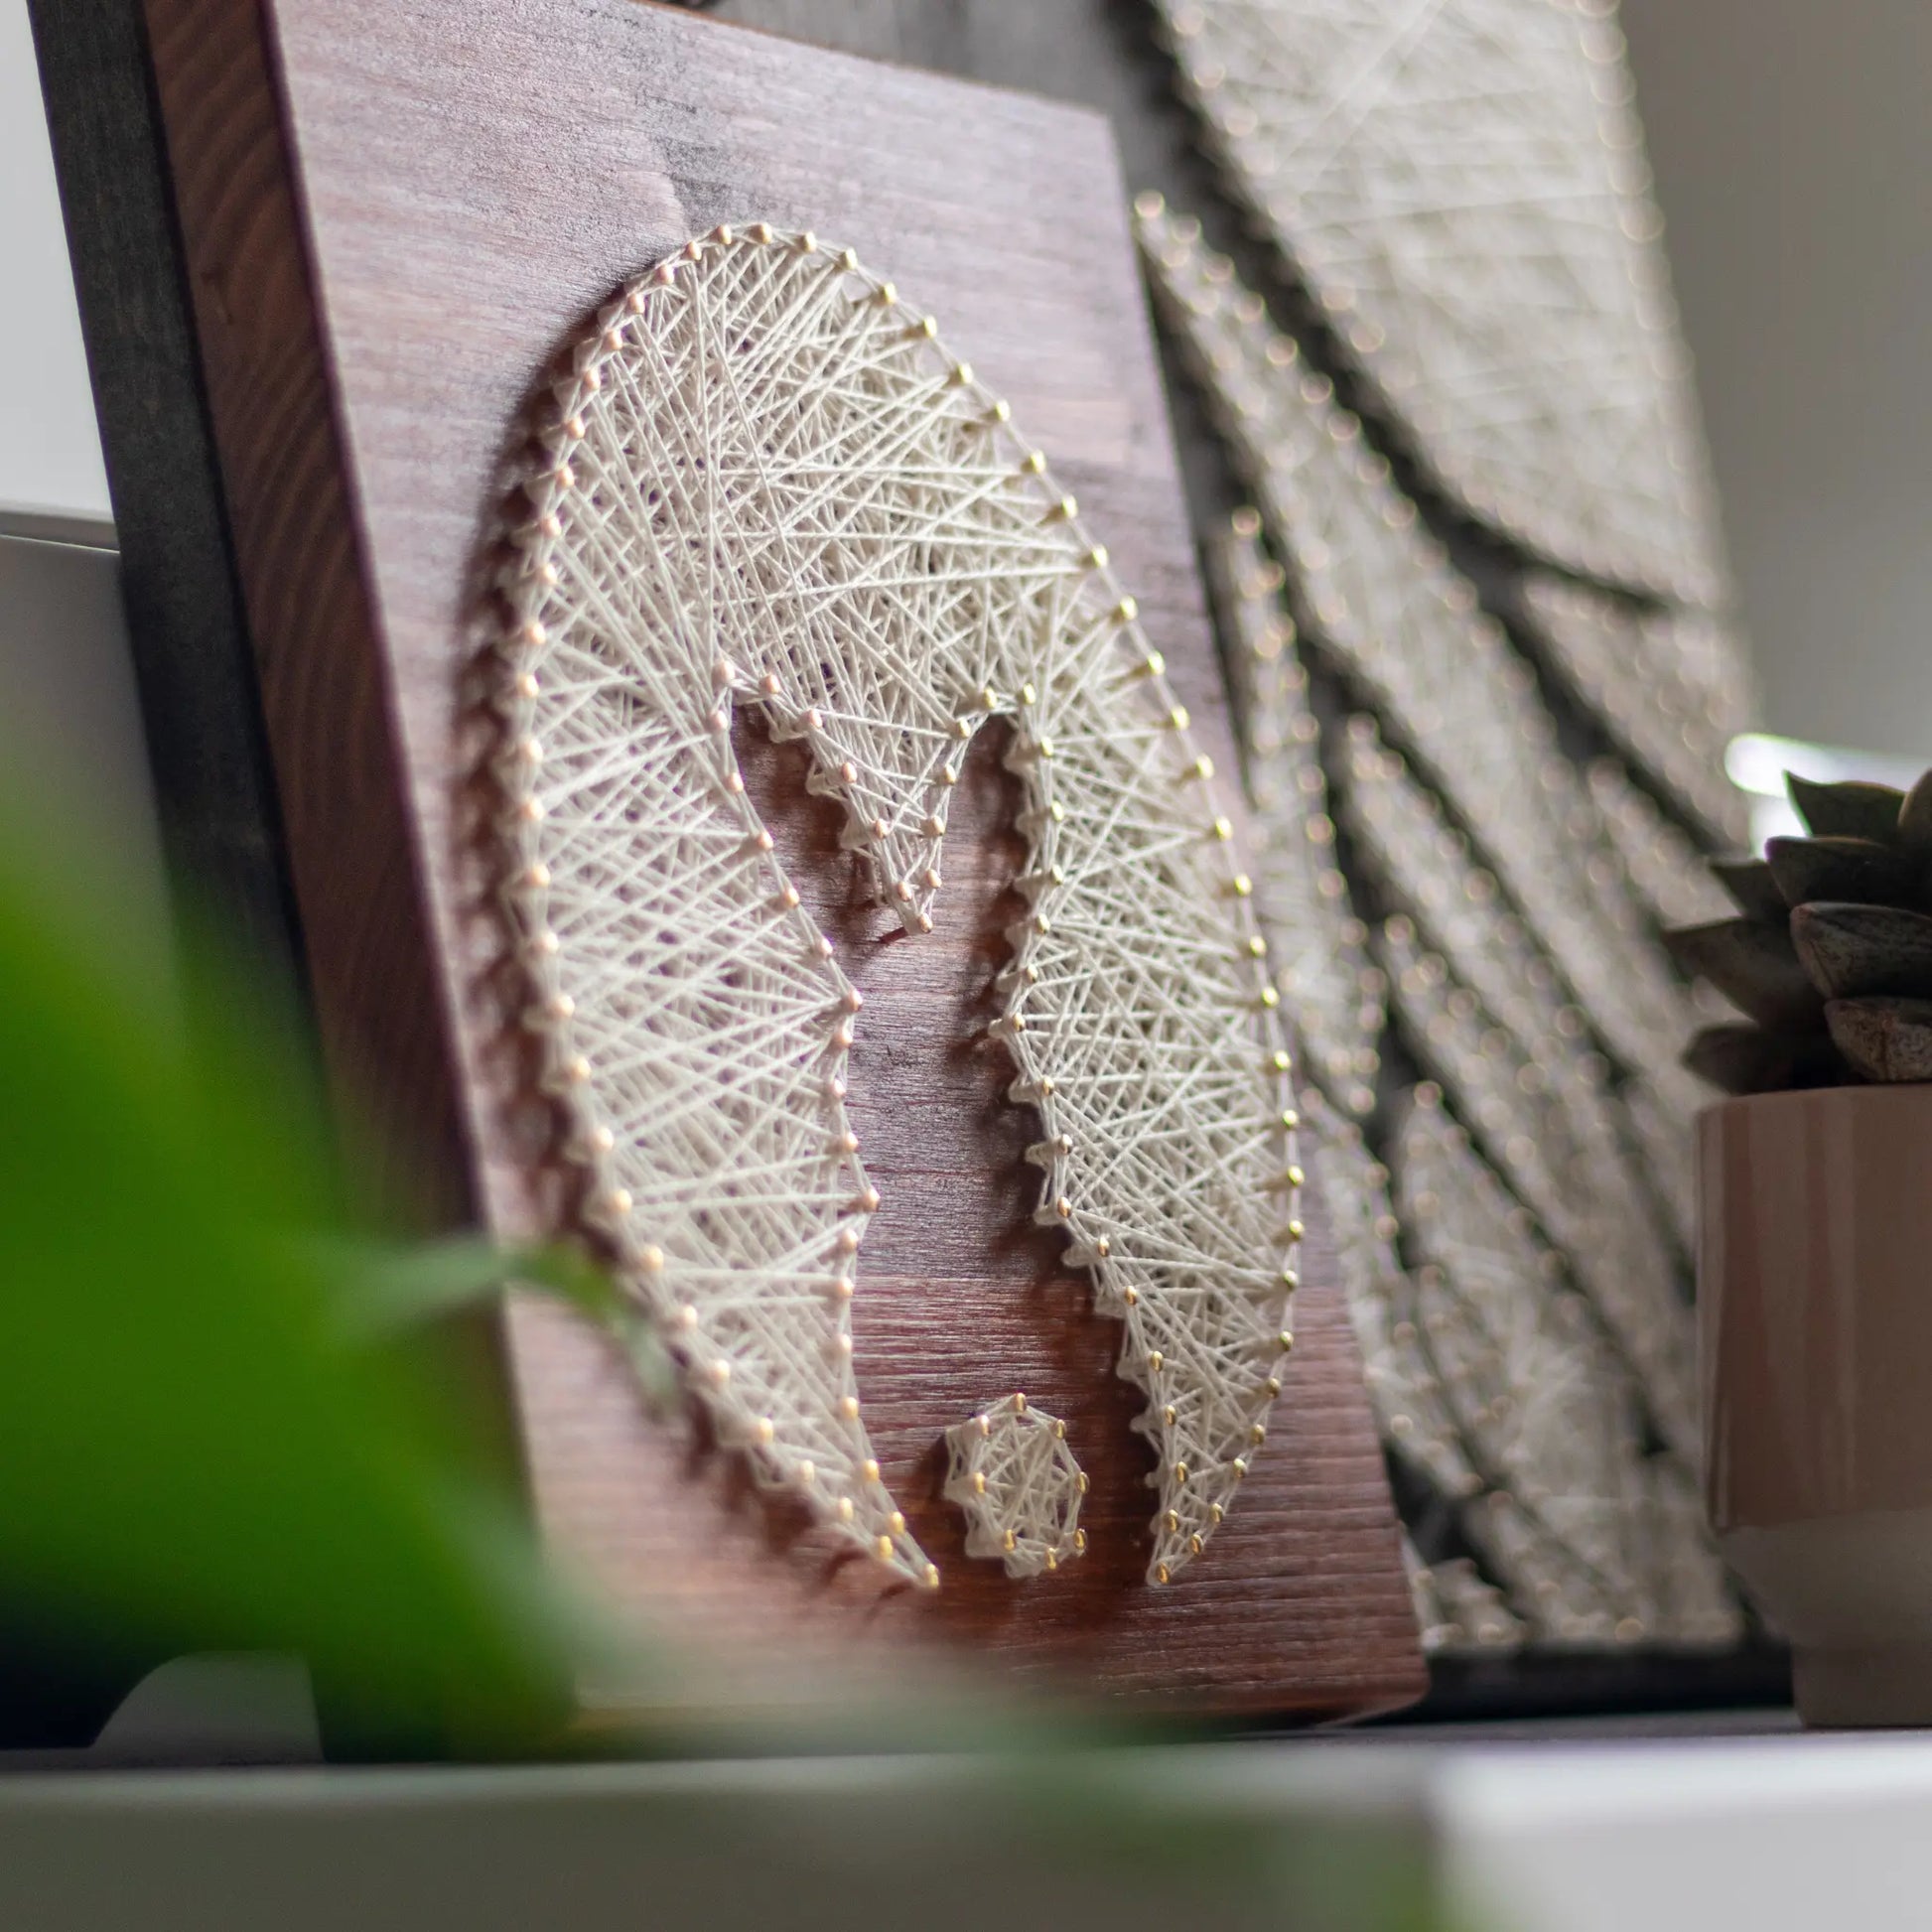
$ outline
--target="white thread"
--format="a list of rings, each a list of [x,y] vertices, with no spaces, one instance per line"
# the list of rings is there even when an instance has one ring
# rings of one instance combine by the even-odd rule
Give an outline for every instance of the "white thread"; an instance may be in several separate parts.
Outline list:
[[[1564,1002],[1553,974],[1434,797],[1418,784],[1400,758],[1382,747],[1372,720],[1355,718],[1349,724],[1345,815],[1360,853],[1374,864],[1387,897],[1408,908],[1383,923],[1378,948],[1414,1052],[1454,1094],[1459,1111],[1476,1126],[1497,1166],[1566,1256],[1640,1375],[1664,1436],[1687,1454],[1697,1440],[1689,1315],[1676,1285],[1677,1266],[1622,1144],[1627,1122],[1580,1010]],[[1419,922],[1439,952],[1421,943]]]
[[[846,838],[910,932],[929,926],[950,788],[972,738],[993,717],[1011,725],[1029,858],[998,1034],[1019,1067],[1012,1095],[1041,1114],[1042,1221],[1061,1229],[1102,1310],[1126,1324],[1119,1371],[1146,1393],[1161,1500],[1149,1578],[1169,1582],[1232,1503],[1279,1384],[1299,1220],[1289,1053],[1212,772],[1102,551],[999,404],[892,289],[812,238],[753,231],[698,240],[621,293],[574,354],[504,581],[508,901],[535,991],[531,1016],[587,1185],[586,1218],[607,1236],[634,1293],[664,1328],[725,1442],[900,1576],[937,1583],[883,1481],[862,1420],[850,1351],[856,1249],[877,1202],[850,1132],[843,1081],[859,1001],[773,856],[731,750],[732,712],[746,705],[812,754],[811,788],[844,803]]]
[[[1360,1132],[1306,1086],[1301,1105],[1311,1170],[1327,1204],[1372,1403],[1387,1447],[1465,1508],[1491,1560],[1545,1639],[1612,1642],[1632,1627],[1704,1642],[1714,1627],[1695,1607],[1716,1588],[1707,1536],[1695,1516],[1643,1500],[1641,1560],[1619,1548],[1620,1569],[1601,1579],[1517,1505],[1567,1465],[1548,1446],[1568,1428],[1599,1436],[1597,1483],[1638,1498],[1689,1479],[1668,1455],[1620,1466],[1632,1439],[1621,1428],[1603,1436],[1603,1386],[1634,1415],[1638,1391],[1585,1313],[1550,1319],[1578,1303],[1555,1255],[1507,1226],[1512,1209],[1474,1152],[1425,1095],[1401,1141],[1422,1172],[1406,1190],[1426,1224],[1414,1232],[1426,1269],[1421,1281],[1399,1266],[1386,1173],[1362,1146]],[[1379,945],[1412,1047],[1447,1081],[1517,1187],[1562,1246],[1566,1262],[1642,1375],[1642,1395],[1681,1449],[1694,1441],[1687,1311],[1675,1293],[1675,1269],[1620,1143],[1621,1106],[1578,1011],[1462,836],[1364,716],[1344,727],[1341,801],[1358,856],[1370,863],[1384,898],[1411,908],[1384,922]],[[1225,540],[1231,643],[1271,634],[1279,658],[1293,656],[1279,574],[1265,572],[1250,528]],[[1280,674],[1249,687],[1241,715],[1252,778],[1276,766],[1307,711],[1302,685]],[[1297,783],[1257,787],[1257,849],[1295,846],[1315,796]],[[1508,1390],[1507,1375],[1540,1374],[1549,1411],[1522,1443],[1496,1429],[1525,1392]],[[1425,1639],[1440,1645],[1473,1639],[1430,1597]],[[1486,1285],[1472,1305],[1444,1286],[1469,1274]],[[1473,1197],[1445,1215],[1430,1179]],[[1481,1585],[1470,1578],[1469,1617],[1482,1622]],[[1486,1620],[1496,1642],[1510,1640],[1506,1614]],[[1423,949],[1418,920],[1450,958]],[[1586,1345],[1576,1354],[1564,1337],[1580,1321]],[[1278,748],[1265,759],[1257,732]]]
[[[1469,1460],[1435,1368],[1421,1339],[1415,1283],[1401,1267],[1393,1245],[1400,1229],[1388,1194],[1389,1172],[1367,1152],[1359,1126],[1332,1110],[1311,1086],[1302,1096],[1303,1125],[1311,1150],[1311,1169],[1325,1206],[1336,1249],[1338,1274],[1363,1361],[1366,1386],[1385,1443],[1399,1458],[1425,1473],[1449,1498],[1463,1499],[1484,1487]]]
[[[1446,961],[1420,947],[1407,920],[1390,920],[1384,930],[1383,955],[1416,1056],[1450,1088],[1499,1171],[1536,1215],[1637,1376],[1643,1404],[1666,1442],[1686,1458],[1698,1454],[1697,1403],[1693,1377],[1695,1342],[1689,1307],[1679,1292],[1676,1265],[1615,1131],[1611,1099],[1599,1077],[1573,1055],[1538,1057],[1493,1020],[1470,990],[1452,984]]]
[[[1574,767],[1562,755],[1532,676],[1441,545],[1420,528],[1415,505],[1392,483],[1387,462],[1361,449],[1359,421],[1334,404],[1332,383],[1303,368],[1297,344],[1270,327],[1261,298],[1242,288],[1228,264],[1200,249],[1198,222],[1149,206],[1137,215],[1137,230],[1163,314],[1203,378],[1211,404],[1281,555],[1292,564],[1313,622],[1307,642],[1329,653],[1427,762],[1433,782],[1483,842],[1498,873],[1615,1051],[1632,1067],[1674,1058],[1686,1035],[1683,1001],[1655,939],[1646,933],[1614,868],[1595,878],[1587,863],[1600,836]]]
[[[1710,1643],[1733,1642],[1741,1626],[1714,1551],[1682,1505],[1684,1474],[1671,1458],[1644,1455],[1633,1383],[1554,1256],[1536,1240],[1527,1211],[1511,1200],[1428,1086],[1422,1087],[1399,1122],[1397,1174],[1402,1218],[1425,1259],[1417,1274],[1425,1339],[1475,1458],[1492,1488],[1467,1511],[1463,1521],[1540,1640],[1593,1644],[1652,1640]]]
[[[942,1491],[967,1517],[966,1553],[971,1557],[1001,1560],[1009,1576],[1027,1579],[1050,1571],[1085,1552],[1087,1536],[1078,1526],[1079,1509],[1089,1483],[1067,1444],[1065,1422],[1031,1405],[1024,1394],[1014,1394],[946,1432],[948,1470]]]
[[[1401,1538],[1402,1557],[1424,1649],[1430,1655],[1509,1651],[1521,1646],[1525,1633],[1523,1623],[1510,1611],[1500,1593],[1482,1578],[1468,1559],[1454,1559],[1428,1566],[1406,1533]]]
[[[1544,553],[1587,573],[1708,604],[1724,595],[1713,498],[1619,33],[1597,0],[1160,0],[1184,81],[1231,186],[1298,268],[1344,342],[1401,413],[1426,461],[1470,508]]]
[[[1386,991],[1382,974],[1367,958],[1365,926],[1355,914],[1335,855],[1315,720],[1294,623],[1280,596],[1285,573],[1260,547],[1258,512],[1238,510],[1231,528],[1206,549],[1221,612],[1250,814],[1256,907],[1276,963],[1276,982],[1301,1039],[1306,1069],[1339,1107],[1360,1118],[1373,1109]]]
[[[1505,897],[1495,873],[1481,864],[1466,835],[1449,819],[1441,799],[1423,784],[1402,755],[1385,745],[1375,720],[1358,713],[1344,727],[1345,750],[1338,763],[1340,810],[1360,854],[1394,905],[1423,923],[1461,978],[1520,1038],[1548,1054],[1551,1041],[1566,1059],[1591,1051],[1587,1021]]]
[[[1586,782],[1633,891],[1653,919],[1662,926],[1698,924],[1729,916],[1735,911],[1700,849],[1631,780],[1626,769],[1613,759],[1594,759],[1585,772]]]
[[[1680,1251],[1687,1255],[1695,1254],[1697,1242],[1697,1158],[1695,1144],[1695,1111],[1701,1098],[1682,1067],[1666,1066],[1628,1080],[1620,1095],[1632,1140],[1654,1191],[1662,1203]]]
[[[1694,684],[1690,668],[1704,655],[1688,639],[1711,634],[1716,622],[1703,613],[1678,621],[1657,614],[1643,619],[1606,597],[1539,571],[1523,579],[1524,600],[1547,657],[1566,682],[1641,769],[1674,797],[1680,810],[1716,844],[1735,850],[1749,844],[1749,817],[1744,796],[1725,776],[1724,756],[1739,705]]]

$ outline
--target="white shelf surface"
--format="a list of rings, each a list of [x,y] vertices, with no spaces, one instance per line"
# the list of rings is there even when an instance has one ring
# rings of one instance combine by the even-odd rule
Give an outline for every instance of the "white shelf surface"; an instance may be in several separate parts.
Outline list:
[[[1889,1932],[1932,1924],[1932,1736],[1774,1736],[1457,1741],[1383,1735],[1154,1747],[999,1766],[980,1759],[897,1756],[465,1768],[35,1773],[0,1778],[0,1922],[58,1932],[91,1926],[342,1928],[464,1927],[466,1932],[541,1924],[583,1932],[643,1925],[891,1927],[1175,1926],[1395,1927],[1387,1918],[1311,1915],[1311,1846],[1348,1843],[1377,1863],[1425,1869],[1458,1932]],[[1247,1860],[1234,1901],[1221,1909],[1215,1860]],[[1246,1831],[1243,1853],[1228,1854],[1216,1828]]]

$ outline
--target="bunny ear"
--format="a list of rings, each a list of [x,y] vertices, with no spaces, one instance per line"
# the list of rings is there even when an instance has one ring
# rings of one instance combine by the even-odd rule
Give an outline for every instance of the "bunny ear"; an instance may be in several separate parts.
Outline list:
[[[842,803],[845,839],[912,939],[930,929],[950,798],[974,736],[994,718],[1008,729],[1028,856],[995,1034],[1017,1066],[1013,1098],[1039,1111],[1040,1223],[1058,1229],[1124,1333],[1119,1372],[1144,1392],[1160,1496],[1149,1579],[1171,1582],[1229,1511],[1283,1382],[1301,1187],[1288,1035],[1219,778],[1076,503],[926,318],[844,252],[759,225],[695,240],[620,294],[576,352],[549,443],[525,483],[500,653],[508,904],[567,1157],[583,1172],[582,1215],[654,1322],[724,1444],[897,1578],[938,1583],[882,1475],[853,1369],[851,1311],[865,1227],[878,1206],[844,1103],[861,1002],[783,868],[733,752],[733,713],[746,706],[810,755],[809,789]]]

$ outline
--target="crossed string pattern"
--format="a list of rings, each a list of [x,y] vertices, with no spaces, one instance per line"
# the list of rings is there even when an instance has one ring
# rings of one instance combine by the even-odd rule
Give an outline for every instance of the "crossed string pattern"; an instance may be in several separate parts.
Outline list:
[[[1440,800],[1417,780],[1402,758],[1384,746],[1374,720],[1358,715],[1348,723],[1342,818],[1390,895],[1408,908],[1449,963],[1449,973],[1508,1033],[1536,1074],[1519,1074],[1520,1090],[1560,1088],[1592,1142],[1627,1137],[1636,1145],[1644,1177],[1662,1202],[1682,1253],[1694,1246],[1692,1122],[1703,1100],[1696,1081],[1672,1059],[1651,1063],[1610,1090],[1583,1009],[1572,1003],[1543,952],[1501,897],[1495,875],[1477,863],[1466,836],[1448,822]],[[1646,812],[1659,837],[1674,833],[1611,760],[1599,760],[1588,772],[1590,792],[1633,889],[1642,883],[1618,808]],[[1606,1156],[1578,1172],[1571,1183],[1581,1200],[1601,1195],[1612,1227],[1634,1226],[1648,1215],[1641,1202],[1623,1197],[1630,1179],[1620,1161]],[[1627,1237],[1586,1243],[1596,1268],[1616,1266]],[[1697,988],[1678,1007],[1681,1028],[1692,1030],[1703,996]],[[1429,1021],[1415,1014],[1411,988],[1397,988],[1395,997],[1419,1034]],[[1383,946],[1408,944],[1401,913],[1384,927]],[[1699,861],[1694,876],[1710,886],[1709,868]],[[1592,877],[1601,873],[1601,859],[1587,862]],[[1539,1130],[1522,1128],[1534,1144]]]
[[[1492,1651],[1519,1648],[1525,1635],[1524,1625],[1510,1610],[1499,1592],[1480,1576],[1473,1563],[1464,1557],[1427,1565],[1406,1532],[1401,1537],[1402,1558],[1425,1653],[1452,1652],[1474,1648]]]
[[[1398,1200],[1415,1250],[1422,1325],[1470,1449],[1491,1475],[1493,1486],[1465,1515],[1465,1524],[1500,1574],[1512,1580],[1514,1599],[1541,1638],[1601,1639],[1612,1636],[1619,1613],[1636,1614],[1645,1601],[1641,1541],[1640,1420],[1632,1386],[1604,1345],[1579,1296],[1549,1290],[1541,1250],[1523,1210],[1515,1209],[1430,1087],[1419,1089],[1396,1133]]]
[[[1443,956],[1426,951],[1407,922],[1390,920],[1382,950],[1418,1059],[1448,1084],[1497,1169],[1540,1220],[1640,1379],[1645,1405],[1665,1442],[1686,1458],[1697,1454],[1698,1427],[1693,1368],[1695,1345],[1689,1307],[1678,1291],[1676,1262],[1615,1130],[1609,1097],[1587,1067],[1566,1056],[1543,1060],[1494,1021],[1468,987],[1456,985]]]
[[[1341,816],[1392,912],[1376,935],[1393,1002],[1412,1049],[1446,1083],[1500,1170],[1558,1244],[1554,1252],[1530,1236],[1478,1153],[1430,1102],[1417,1108],[1397,1150],[1398,1163],[1480,1189],[1475,1212],[1441,1210],[1436,1189],[1404,1173],[1421,1272],[1406,1272],[1395,1254],[1387,1175],[1312,1085],[1301,1102],[1311,1165],[1336,1229],[1340,1270],[1384,1440],[1476,1522],[1485,1556],[1542,1641],[1612,1641],[1617,1631],[1710,1642],[1735,1628],[1719,1587],[1714,1608],[1709,1537],[1678,1501],[1690,1478],[1676,1454],[1644,1454],[1633,1419],[1647,1412],[1682,1452],[1694,1443],[1688,1322],[1666,1237],[1624,1146],[1647,1138],[1589,1039],[1587,1023],[1469,843],[1364,714],[1337,730]],[[1238,715],[1251,781],[1272,763],[1278,782],[1254,789],[1259,849],[1294,848],[1329,795],[1291,781],[1300,758],[1313,756],[1305,683],[1278,666],[1299,651],[1280,569],[1270,569],[1251,514],[1219,541],[1233,656],[1247,639],[1268,639],[1271,676],[1248,682]],[[1545,1520],[1539,1471],[1558,1471],[1587,1527],[1602,1499],[1635,1513],[1621,1542],[1564,1542],[1576,1525]],[[1474,1623],[1447,1617],[1430,1624],[1440,1647],[1478,1641]],[[1515,1373],[1541,1376],[1540,1402],[1525,1409],[1507,1386]],[[1667,1138],[1656,1165],[1663,1175],[1684,1165]],[[1299,1021],[1305,1005],[1284,985]]]
[[[1384,1441],[1399,1457],[1423,1472],[1445,1496],[1460,1500],[1479,1494],[1484,1486],[1467,1453],[1418,1325],[1415,1282],[1401,1264],[1394,1246],[1400,1228],[1389,1196],[1390,1173],[1369,1152],[1358,1124],[1335,1111],[1317,1088],[1308,1087],[1302,1097],[1303,1123],[1313,1176],[1326,1208],[1336,1247],[1338,1276],[1363,1360],[1366,1386]]]
[[[1696,843],[1665,816],[1648,794],[1632,782],[1626,768],[1615,759],[1595,759],[1585,770],[1585,781],[1631,885],[1650,917],[1660,926],[1698,924],[1730,916],[1733,907]]]
[[[1638,1390],[1584,1298],[1566,1285],[1560,1260],[1537,1240],[1527,1212],[1510,1197],[1443,1107],[1437,1088],[1418,1087],[1398,1129],[1397,1201],[1422,1259],[1416,1274],[1423,1332],[1472,1456],[1491,1485],[1464,1513],[1465,1527],[1497,1574],[1510,1581],[1513,1605],[1542,1641],[1589,1644],[1650,1640],[1721,1645],[1736,1641],[1741,1619],[1694,1507],[1695,1485],[1675,1457],[1644,1453]]]
[[[852,1368],[850,1311],[859,1246],[877,1205],[843,1102],[860,999],[775,857],[732,752],[732,714],[746,706],[811,754],[810,788],[844,805],[845,840],[911,934],[929,930],[950,793],[971,739],[993,718],[1009,722],[1029,857],[996,1033],[1017,1063],[1012,1095],[1040,1114],[1041,1221],[1061,1229],[1102,1310],[1125,1323],[1120,1372],[1144,1391],[1161,1502],[1148,1577],[1165,1584],[1198,1553],[1233,1500],[1282,1382],[1300,1184],[1289,1053],[1265,955],[1210,765],[1101,549],[999,402],[937,343],[935,326],[845,253],[759,225],[698,239],[625,288],[576,349],[523,500],[503,581],[507,903],[534,989],[530,1017],[586,1186],[584,1212],[668,1339],[724,1443],[892,1571],[931,1587],[939,1581],[879,1474]]]
[[[1359,1118],[1372,1111],[1385,1010],[1384,975],[1367,960],[1365,927],[1349,903],[1345,880],[1337,866],[1315,721],[1293,621],[1279,598],[1284,572],[1259,547],[1259,515],[1246,507],[1205,551],[1221,614],[1250,816],[1257,912],[1272,941],[1275,977],[1305,1057],[1338,1105]]]
[[[1709,605],[1725,591],[1712,496],[1622,45],[1611,0],[1158,0],[1182,78],[1230,185],[1297,268],[1344,342],[1410,428],[1421,457],[1466,505],[1543,554],[1588,574]]]
[[[1629,1125],[1580,1011],[1564,1001],[1554,977],[1458,831],[1447,824],[1439,801],[1413,779],[1400,756],[1382,747],[1372,720],[1350,720],[1345,818],[1395,902],[1407,908],[1383,923],[1378,948],[1412,1049],[1449,1087],[1518,1195],[1533,1207],[1638,1370],[1662,1433],[1681,1452],[1692,1453],[1697,1435],[1689,1310],[1676,1289],[1676,1260],[1624,1143]]]
[[[1694,1114],[1701,1101],[1682,1068],[1672,1065],[1626,1081],[1621,1096],[1623,1113],[1646,1173],[1660,1201],[1681,1253],[1695,1255],[1697,1243],[1697,1164]]]
[[[1499,875],[1616,1053],[1630,1067],[1674,1059],[1686,1035],[1684,1003],[1662,953],[1623,885],[1575,768],[1563,755],[1530,671],[1395,483],[1386,461],[1363,447],[1360,421],[1334,403],[1332,383],[1305,367],[1296,342],[1272,328],[1260,297],[1240,286],[1229,263],[1200,246],[1198,222],[1172,214],[1151,198],[1137,211],[1137,230],[1162,312],[1197,373],[1279,552],[1296,566],[1298,589],[1314,621],[1310,641],[1332,655],[1426,765],[1433,783],[1485,845]]]
[[[1056,1570],[1061,1562],[1084,1553],[1087,1539],[1077,1520],[1089,1482],[1066,1441],[1065,1422],[1032,1406],[1024,1394],[1014,1394],[946,1432],[948,1466],[942,1494],[961,1509],[967,1521],[966,1552],[970,1557],[1002,1560],[1009,1577],[1028,1578]]]
[[[1342,733],[1339,808],[1357,855],[1397,908],[1377,937],[1401,1028],[1484,1140],[1480,1154],[1426,1084],[1390,1146],[1411,1272],[1343,1266],[1369,1286],[1356,1315],[1387,1440],[1454,1497],[1461,1456],[1479,1492],[1458,1512],[1538,1641],[1729,1640],[1738,1624],[1679,1455],[1647,1452],[1650,1422],[1689,1446],[1688,1351],[1665,1226],[1682,1227],[1689,1097],[1669,1071],[1688,1012],[1625,874],[1603,787],[1581,785],[1522,663],[1332,394],[1219,258],[1151,196],[1136,210],[1158,302],[1197,374],[1327,667],[1371,711]],[[1591,0],[1158,0],[1225,175],[1326,309],[1337,339],[1375,377],[1440,484],[1519,542],[1573,568],[1661,595],[1715,603],[1724,589],[1703,465],[1640,172],[1596,178],[1606,147],[1636,154],[1619,42]],[[1546,658],[1653,781],[1721,836],[1736,813],[1695,759],[1749,708],[1735,636],[1708,612],[1671,611],[1586,629],[1530,593]],[[1371,1196],[1378,1172],[1359,1148],[1335,1160],[1326,1112],[1304,1100],[1316,1173],[1332,1194]],[[1604,665],[1620,652],[1645,665],[1657,699],[1614,705]],[[1297,798],[1286,783],[1268,801],[1288,822],[1262,835],[1292,841]],[[1547,1249],[1489,1163],[1494,1161],[1564,1252]],[[1263,584],[1249,627],[1287,621]],[[1587,1037],[1592,1023],[1626,1068],[1619,1082]]]
[[[1749,845],[1749,818],[1743,794],[1725,776],[1724,755],[1727,739],[1738,729],[1742,700],[1701,688],[1688,668],[1701,654],[1687,638],[1709,635],[1714,621],[1705,614],[1639,616],[1605,596],[1540,571],[1526,574],[1522,587],[1533,629],[1558,673],[1653,784],[1672,795],[1679,810],[1717,846],[1737,850]]]

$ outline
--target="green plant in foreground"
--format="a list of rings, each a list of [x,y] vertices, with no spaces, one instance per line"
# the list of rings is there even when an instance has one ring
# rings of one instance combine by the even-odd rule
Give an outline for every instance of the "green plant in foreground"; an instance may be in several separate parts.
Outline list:
[[[360,1751],[524,1750],[558,1721],[587,1626],[548,1582],[504,1483],[491,1479],[483,1430],[427,1374],[413,1330],[427,1317],[517,1279],[536,1279],[609,1315],[614,1293],[588,1264],[560,1254],[502,1257],[472,1241],[414,1250],[358,1230],[294,1032],[210,955],[165,962],[132,945],[104,908],[48,890],[47,877],[0,870],[0,1639],[10,1680],[31,1690],[35,1673],[125,1674],[179,1652],[253,1649],[298,1652],[308,1660],[332,1736]],[[191,1052],[181,1013],[197,1014]]]

